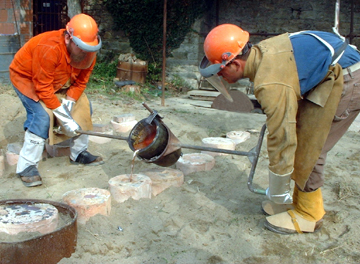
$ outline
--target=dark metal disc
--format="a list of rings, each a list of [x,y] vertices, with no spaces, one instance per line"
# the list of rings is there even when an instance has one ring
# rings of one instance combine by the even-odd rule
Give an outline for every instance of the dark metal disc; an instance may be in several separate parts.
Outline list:
[[[229,92],[232,98],[233,98],[233,102],[228,101],[225,97],[221,94],[215,98],[213,102],[211,107],[215,109],[224,110],[234,112],[251,113],[254,108],[254,106],[252,102],[245,93],[242,92],[238,90],[230,90]]]

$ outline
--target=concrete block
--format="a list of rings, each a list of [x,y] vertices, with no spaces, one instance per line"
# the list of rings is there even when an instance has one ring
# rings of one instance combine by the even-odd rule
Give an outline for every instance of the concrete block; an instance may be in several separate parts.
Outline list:
[[[111,126],[110,125],[110,124],[105,125],[97,124],[93,124],[93,131],[96,132],[103,134],[113,135],[113,131]],[[89,140],[93,142],[98,144],[102,144],[110,142],[113,139],[109,138],[96,136],[90,135],[89,138]]]
[[[108,183],[109,183],[109,189],[111,194],[113,198],[116,202],[120,203],[124,202],[130,198],[130,197],[135,200],[138,200],[142,198],[151,198],[151,194],[152,182],[148,176],[140,174],[122,174],[124,175],[119,175],[110,179]]]
[[[183,184],[184,180],[184,173],[180,170],[169,168],[155,168],[150,170],[139,173],[147,176],[151,179],[152,183],[152,195],[155,196],[172,186],[176,187],[180,187]]]
[[[187,175],[194,172],[203,171],[209,171],[213,168],[215,164],[215,160],[213,156],[207,154],[201,153],[192,153],[190,154],[185,154],[179,158],[179,160],[175,163],[177,169],[181,170],[184,174],[185,175]]]
[[[111,119],[111,123],[113,127],[113,129],[114,131],[120,133],[126,133],[130,131],[137,123],[137,121],[136,120],[121,122],[116,122],[112,120]]]
[[[231,150],[235,150],[235,144],[232,140],[228,138],[216,137],[209,137],[207,138],[203,138],[202,140],[203,146],[213,148]],[[216,156],[229,155],[225,153],[217,152],[201,151],[201,153],[208,154],[215,157]]]
[[[133,121],[135,120],[135,118],[134,114],[128,113],[127,114],[123,114],[114,116],[112,120],[115,122],[119,123]]]
[[[245,141],[250,138],[250,133],[245,131],[232,131],[227,133],[226,132],[226,137],[229,138],[233,141],[235,145],[239,144]]]
[[[77,221],[81,224],[85,224],[92,217],[98,214],[109,216],[111,211],[111,195],[109,191],[104,189],[94,188],[83,188],[81,189],[73,190],[66,192],[63,196],[63,201],[72,207],[76,209],[78,216]]]
[[[11,166],[16,165],[18,161],[20,152],[22,147],[23,146],[19,143],[11,143],[7,145],[6,157],[7,163]]]

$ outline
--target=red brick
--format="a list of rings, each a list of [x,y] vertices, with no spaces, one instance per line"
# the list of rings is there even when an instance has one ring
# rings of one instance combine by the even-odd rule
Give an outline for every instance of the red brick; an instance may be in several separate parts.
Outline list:
[[[27,22],[33,22],[33,14],[32,10],[25,10],[25,13],[24,20],[22,21]]]
[[[0,10],[0,22],[7,22],[8,18],[8,11],[4,9],[2,10]]]
[[[31,36],[33,35],[25,35],[24,38],[24,43],[22,44],[24,44],[33,37]]]
[[[30,31],[29,23],[21,23],[20,26],[20,34],[28,34],[32,33]]]
[[[28,0],[21,0],[20,3],[20,7],[26,10],[29,9],[30,9],[30,1]]]
[[[20,17],[21,19],[21,15],[20,12],[17,8],[16,10],[12,12],[11,19],[12,20],[8,22],[17,22],[21,21]]]
[[[11,9],[13,8],[11,0],[0,0],[0,9]]]
[[[13,23],[0,23],[0,34],[14,34],[16,32],[15,27]]]

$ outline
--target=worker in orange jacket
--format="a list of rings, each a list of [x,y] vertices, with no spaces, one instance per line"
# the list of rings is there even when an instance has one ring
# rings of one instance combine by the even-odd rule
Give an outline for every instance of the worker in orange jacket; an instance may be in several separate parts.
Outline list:
[[[71,142],[70,162],[74,164],[97,165],[104,163],[101,157],[92,155],[87,151],[88,145],[88,136],[83,134],[79,135],[79,130],[92,130],[91,113],[91,105],[84,92],[88,81],[96,61],[96,53],[101,47],[101,40],[98,34],[98,26],[93,18],[85,14],[78,14],[69,21],[65,29],[42,33],[30,39],[16,54],[9,68],[11,83],[27,111],[27,118],[24,124],[25,135],[24,142],[17,165],[16,172],[26,187],[42,185],[42,179],[37,168],[44,149],[46,139],[51,146],[67,139]]]

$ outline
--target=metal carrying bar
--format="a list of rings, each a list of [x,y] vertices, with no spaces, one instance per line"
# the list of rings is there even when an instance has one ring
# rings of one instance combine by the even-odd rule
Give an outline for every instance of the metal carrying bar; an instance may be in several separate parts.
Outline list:
[[[248,180],[247,184],[250,191],[260,194],[265,194],[265,189],[257,189],[253,187],[253,180],[262,144],[264,136],[266,129],[266,124],[264,124],[261,129],[257,144],[254,148],[247,152],[243,151],[238,151],[225,149],[213,148],[204,146],[200,146],[190,145],[179,143],[181,144],[175,144],[177,147],[189,149],[200,150],[212,152],[216,152],[235,155],[247,156],[252,165],[250,172],[248,176]],[[128,141],[128,137],[119,136],[99,133],[90,131],[86,131],[78,130],[77,132],[81,134],[85,134],[89,135],[109,138]]]
[[[261,194],[265,194],[266,191],[263,189],[257,189],[253,187],[253,180],[263,140],[266,129],[266,124],[264,124],[261,129],[257,144],[254,148],[247,152],[243,151],[230,150],[226,149],[213,148],[204,146],[198,146],[183,144],[177,141],[176,143],[171,143],[172,146],[180,148],[184,148],[198,150],[202,150],[212,152],[218,152],[228,154],[238,155],[243,156],[247,156],[252,165],[249,173],[248,178],[247,184],[250,191],[256,193]],[[109,138],[127,141],[129,145],[130,140],[130,136],[126,137],[113,135],[104,134],[90,131],[77,130],[76,132],[89,135]],[[147,104],[143,102],[142,105],[150,112],[150,116],[146,120],[149,125],[157,115],[160,119],[164,118],[159,115],[157,111],[153,111]]]
[[[202,146],[196,146],[184,144],[178,144],[179,147],[184,148],[191,149],[208,151],[213,152],[218,152],[228,154],[238,155],[243,156],[247,156],[252,165],[248,178],[248,182],[247,183],[249,190],[255,193],[261,194],[265,194],[265,190],[263,189],[259,189],[253,188],[253,185],[252,185],[255,172],[263,140],[266,129],[266,124],[264,124],[260,132],[257,145],[252,149],[248,152],[223,149],[214,148]]]

